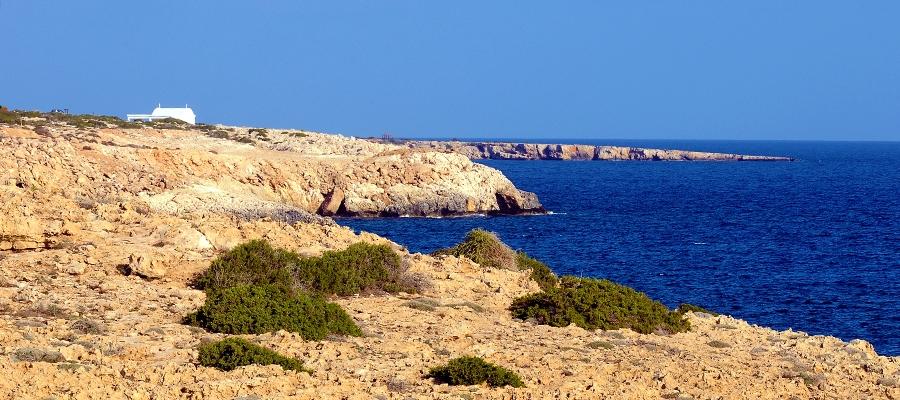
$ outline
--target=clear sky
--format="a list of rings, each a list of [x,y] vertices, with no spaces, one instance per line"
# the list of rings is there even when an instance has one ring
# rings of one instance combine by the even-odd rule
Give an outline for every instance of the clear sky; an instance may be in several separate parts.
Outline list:
[[[303,129],[365,137],[386,133],[409,138],[730,139],[900,140],[900,3],[896,1],[619,1],[508,1],[364,1],[357,2],[241,1],[64,1],[0,0],[0,103],[16,110],[68,108],[73,112],[123,116],[127,113],[149,113],[156,105],[193,107],[199,122]]]

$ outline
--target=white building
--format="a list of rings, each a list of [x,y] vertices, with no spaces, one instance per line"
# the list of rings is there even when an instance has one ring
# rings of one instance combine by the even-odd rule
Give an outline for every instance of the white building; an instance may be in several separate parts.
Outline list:
[[[196,117],[194,113],[187,105],[183,108],[162,108],[160,104],[151,114],[127,114],[127,121],[138,120],[146,120],[150,121],[168,118],[173,118],[181,120],[191,124],[195,124]]]

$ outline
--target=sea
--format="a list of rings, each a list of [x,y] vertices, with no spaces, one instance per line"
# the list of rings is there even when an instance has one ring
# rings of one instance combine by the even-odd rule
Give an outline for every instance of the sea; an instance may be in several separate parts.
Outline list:
[[[792,329],[814,335],[831,335],[847,341],[859,338],[872,343],[879,355],[900,356],[900,142],[749,141],[605,140],[562,141],[549,139],[535,143],[574,143],[793,157],[795,162],[541,161],[483,160],[479,162],[502,171],[519,189],[534,192],[550,214],[525,216],[477,216],[436,218],[337,219],[341,225],[382,235],[416,252],[428,253],[457,244],[474,227],[495,232],[506,244],[546,263],[556,274],[603,278],[632,287],[672,308],[684,302],[778,330]]]

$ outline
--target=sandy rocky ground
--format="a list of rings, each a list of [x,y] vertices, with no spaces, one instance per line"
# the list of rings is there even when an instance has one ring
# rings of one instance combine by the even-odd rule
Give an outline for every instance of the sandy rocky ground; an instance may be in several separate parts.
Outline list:
[[[446,164],[416,161],[442,159],[448,153],[396,152],[396,148],[338,136],[317,134],[250,146],[189,131],[109,130],[80,131],[56,126],[53,131],[0,127],[0,371],[0,398],[31,399],[269,399],[292,398],[377,399],[900,399],[900,359],[878,356],[869,343],[759,327],[731,317],[689,313],[693,331],[667,336],[620,331],[586,331],[576,327],[554,328],[512,319],[506,309],[514,297],[538,290],[526,272],[484,269],[468,260],[413,254],[377,235],[353,232],[311,212],[320,210],[337,182],[348,190],[370,165],[398,167],[391,174],[378,174],[372,185],[386,193],[392,179],[465,190],[464,184],[478,168],[450,155]],[[223,336],[180,324],[181,317],[202,305],[204,294],[187,286],[192,276],[206,268],[210,260],[238,243],[259,238],[310,256],[361,241],[392,244],[426,287],[422,293],[334,298],[364,330],[363,338],[334,337],[315,343],[283,331],[245,338],[305,362],[315,373],[283,372],[279,366],[248,366],[227,373],[196,365],[198,343]],[[461,355],[476,355],[520,373],[527,387],[518,389],[438,384],[424,376],[428,369]],[[474,206],[484,209],[497,191],[521,196],[489,171],[479,178],[497,183]],[[409,301],[424,298],[440,304],[433,310],[408,307]],[[372,159],[401,157],[378,165]]]

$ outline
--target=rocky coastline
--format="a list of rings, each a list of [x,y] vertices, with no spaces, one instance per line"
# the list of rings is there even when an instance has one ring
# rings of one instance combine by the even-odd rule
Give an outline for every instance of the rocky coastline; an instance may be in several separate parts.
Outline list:
[[[460,153],[471,159],[524,160],[570,160],[593,161],[795,161],[795,159],[787,157],[731,154],[675,150],[653,149],[629,147],[564,144],[544,144],[501,142],[422,141],[410,141],[406,145],[413,148],[420,148],[451,151]]]
[[[449,213],[542,212],[535,195],[518,190],[498,171],[472,162],[462,151],[441,148],[419,149],[304,131],[207,126],[186,129],[162,128],[78,127],[35,120],[25,125],[0,125],[0,370],[0,398],[57,399],[459,399],[627,398],[632,399],[784,399],[839,398],[900,399],[900,358],[878,355],[869,343],[756,326],[732,317],[686,312],[692,328],[689,332],[640,334],[627,329],[591,331],[572,326],[557,328],[512,318],[508,309],[514,298],[540,290],[527,271],[485,268],[464,257],[413,254],[382,237],[337,226],[329,216],[438,215]],[[227,337],[181,323],[184,316],[202,306],[207,295],[190,284],[221,253],[257,238],[307,257],[361,242],[390,245],[423,284],[420,292],[333,297],[363,331],[361,337],[332,337],[312,342],[286,331],[241,337],[284,355],[301,359],[313,372],[286,371],[277,366],[244,366],[227,372],[198,365],[198,345]],[[525,387],[451,386],[426,377],[429,368],[464,355],[478,356],[521,374]],[[427,300],[430,308],[409,306]]]

